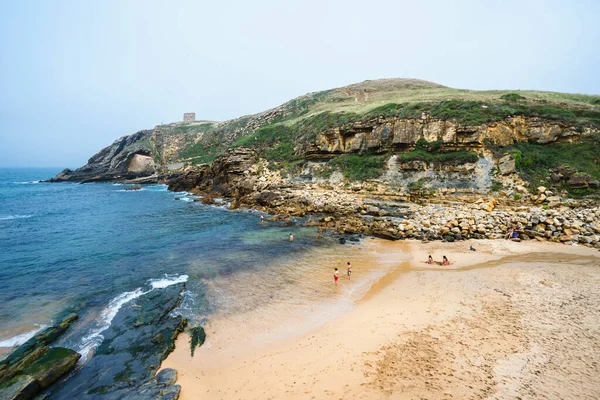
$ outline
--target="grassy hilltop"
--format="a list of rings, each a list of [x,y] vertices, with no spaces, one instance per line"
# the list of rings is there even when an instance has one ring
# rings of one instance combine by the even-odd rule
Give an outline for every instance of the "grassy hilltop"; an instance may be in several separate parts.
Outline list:
[[[435,83],[413,79],[380,79],[313,93],[301,96],[271,110],[223,122],[199,121],[189,124],[172,124],[158,127],[163,134],[184,136],[183,143],[172,159],[195,164],[209,162],[229,148],[242,146],[257,148],[263,157],[289,170],[305,161],[305,150],[317,136],[328,129],[342,127],[358,122],[368,123],[379,118],[420,119],[423,112],[433,119],[455,122],[463,126],[476,126],[500,121],[512,116],[535,117],[572,126],[578,131],[591,130],[600,132],[600,96],[536,91],[516,91],[502,90],[480,91],[449,88]],[[524,161],[517,165],[533,183],[542,180],[543,170],[563,164],[585,171],[600,180],[600,170],[597,163],[600,156],[597,136],[592,135],[584,144],[521,145],[494,151],[519,151]],[[374,155],[344,155],[332,165],[344,169],[360,170],[363,165],[368,169],[370,164],[380,169],[383,162]],[[438,153],[425,154],[422,147],[420,158],[471,159],[474,155]],[[419,154],[404,154],[405,159],[418,158]],[[355,178],[367,178],[374,174],[359,175]]]

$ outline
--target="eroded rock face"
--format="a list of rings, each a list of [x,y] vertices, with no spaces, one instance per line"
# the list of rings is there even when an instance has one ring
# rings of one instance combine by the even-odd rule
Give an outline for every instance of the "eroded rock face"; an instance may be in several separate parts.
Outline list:
[[[168,177],[169,189],[176,191],[188,191],[193,190],[199,192],[209,192],[217,196],[230,197],[237,197],[252,192],[254,186],[253,182],[256,177],[256,170],[257,154],[253,149],[239,148],[235,148],[228,151],[216,159],[211,165],[206,164],[188,168],[183,171],[173,173]]]
[[[451,120],[426,119],[422,120],[391,118],[377,118],[372,120],[355,122],[323,132],[317,138],[314,144],[307,149],[308,158],[316,159],[329,157],[333,154],[350,153],[365,151],[395,151],[412,148],[419,139],[424,139],[430,142],[439,141],[449,148],[479,149],[484,147],[487,140],[496,145],[507,146],[522,141],[544,144],[560,141],[575,140],[591,132],[590,128],[578,129],[574,126],[551,120],[516,116],[497,122],[475,126],[464,126]]]
[[[67,169],[64,170],[55,177],[49,180],[50,182],[73,181],[81,182],[108,181],[123,179],[132,179],[151,175],[155,173],[156,168],[152,156],[153,147],[151,139],[154,131],[148,130],[144,130],[131,135],[120,138],[111,145],[103,149],[89,159],[86,165],[74,171]]]

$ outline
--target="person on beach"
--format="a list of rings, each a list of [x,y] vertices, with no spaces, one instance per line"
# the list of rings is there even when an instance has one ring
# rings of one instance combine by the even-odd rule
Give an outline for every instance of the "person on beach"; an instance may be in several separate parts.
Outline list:
[[[450,265],[448,258],[444,255],[443,258],[442,265],[446,266]]]
[[[434,264],[434,261],[432,255],[429,255],[427,263],[430,264]]]
[[[351,263],[349,262],[347,262],[347,273],[348,279],[350,279],[352,271],[351,268]]]
[[[289,237],[289,241],[292,242],[294,241],[294,237],[292,233],[290,233]]]
[[[337,285],[337,284],[339,277],[339,273],[338,268],[334,268],[334,281],[336,285]]]

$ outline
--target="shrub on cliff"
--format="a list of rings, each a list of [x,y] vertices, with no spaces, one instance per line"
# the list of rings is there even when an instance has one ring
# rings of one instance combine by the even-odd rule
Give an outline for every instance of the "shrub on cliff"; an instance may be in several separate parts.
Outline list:
[[[374,179],[380,176],[387,160],[388,156],[384,155],[366,155],[344,154],[330,161],[329,165],[336,169],[339,169],[347,179],[356,180]]]
[[[409,152],[402,153],[398,155],[398,161],[402,162],[419,161],[423,161],[428,164],[433,163],[449,164],[458,165],[468,163],[476,163],[479,159],[479,155],[476,153],[464,150],[449,152],[440,152],[442,145],[440,141],[429,142],[422,138],[415,143],[415,149]]]
[[[544,145],[524,142],[515,144],[505,149],[513,154],[516,168],[522,178],[528,182],[531,187],[537,187],[548,183],[550,169],[562,166],[567,166],[588,174],[596,180],[600,180],[600,132],[589,137],[583,138],[581,142],[575,143],[555,143]],[[572,195],[581,195],[580,191],[571,188],[565,187]]]
[[[516,93],[508,93],[501,96],[500,99],[507,101],[514,101],[525,100],[525,97],[522,96]]]

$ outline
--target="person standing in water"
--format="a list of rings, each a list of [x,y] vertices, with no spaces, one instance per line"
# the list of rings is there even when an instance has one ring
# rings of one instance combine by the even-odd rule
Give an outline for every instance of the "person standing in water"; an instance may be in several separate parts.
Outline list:
[[[443,258],[442,265],[446,266],[450,265],[448,258],[444,255]]]
[[[337,285],[337,284],[339,277],[339,273],[338,268],[334,268],[334,281],[336,285]]]
[[[351,263],[349,262],[347,262],[347,273],[348,279],[350,279],[352,271],[351,268]]]
[[[289,237],[289,241],[292,242],[294,241],[294,237],[292,233],[290,233]]]

